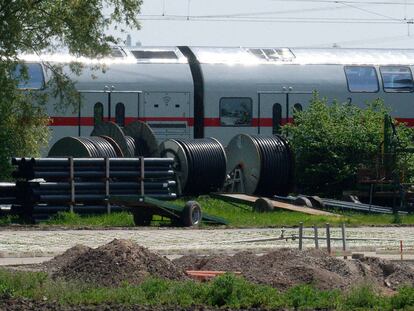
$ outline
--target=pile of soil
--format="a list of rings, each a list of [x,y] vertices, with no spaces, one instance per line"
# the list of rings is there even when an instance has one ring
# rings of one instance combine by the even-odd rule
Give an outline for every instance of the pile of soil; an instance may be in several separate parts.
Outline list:
[[[414,286],[414,270],[413,266],[403,262],[399,263],[390,262],[390,261],[378,258],[371,257],[367,257],[360,260],[361,265],[365,268],[365,272],[373,276],[378,282],[382,282],[385,286],[394,290],[403,285],[409,285]]]
[[[142,247],[131,241],[114,239],[112,242],[94,249],[76,246],[63,254],[51,260],[47,265],[55,266],[57,269],[51,271],[53,278],[62,278],[68,280],[78,280],[83,282],[92,283],[108,286],[117,286],[124,282],[131,284],[138,284],[150,276],[174,280],[180,280],[188,278],[182,268],[175,265],[169,260],[150,251],[146,248]],[[60,264],[53,264],[53,261]]]
[[[72,262],[74,260],[81,255],[91,250],[91,248],[90,247],[79,244],[65,251],[63,254],[56,256],[50,260],[44,263],[43,265],[46,271],[50,273],[53,273]]]
[[[329,256],[325,252],[318,250],[310,250],[300,251],[296,249],[280,249],[261,256],[248,252],[241,252],[231,256],[210,256],[206,257],[184,256],[173,261],[176,265],[188,270],[217,270],[239,272],[247,279],[255,283],[269,285],[284,290],[298,284],[312,284],[318,288],[324,290],[336,288],[343,289],[364,282],[372,282],[380,287],[395,289],[403,284],[414,284],[414,269],[410,266],[402,264],[395,264],[388,261],[375,258],[364,258],[360,260],[344,260]]]

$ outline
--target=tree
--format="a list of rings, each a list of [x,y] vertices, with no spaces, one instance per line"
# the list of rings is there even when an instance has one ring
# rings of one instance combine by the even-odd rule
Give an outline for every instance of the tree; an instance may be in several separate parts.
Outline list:
[[[47,143],[48,133],[48,120],[43,105],[46,101],[47,93],[38,92],[22,91],[18,89],[18,79],[27,79],[27,71],[19,58],[24,53],[40,54],[44,52],[52,53],[64,49],[74,56],[83,56],[97,58],[109,54],[111,45],[119,43],[120,39],[106,34],[106,29],[112,25],[123,27],[139,29],[138,14],[143,0],[0,0],[0,163],[0,178],[7,177],[10,169],[9,162],[11,156],[33,156],[39,154],[39,149]],[[73,103],[74,85],[70,77],[63,72],[61,64],[44,63],[51,77],[47,86],[55,96],[59,96],[61,107],[66,107]],[[82,68],[79,64],[73,63],[70,68],[78,74]]]
[[[378,100],[368,103],[364,109],[347,103],[341,104],[337,102],[328,105],[327,98],[320,98],[315,92],[307,110],[294,112],[294,124],[284,125],[283,130],[289,135],[289,139],[294,150],[296,161],[296,182],[300,192],[312,194],[317,193],[327,195],[339,195],[345,189],[350,189],[354,184],[358,168],[363,166],[372,168],[381,151],[381,147],[384,140],[384,118],[388,111],[382,101]],[[413,130],[402,124],[398,124],[394,119],[393,123],[397,124],[398,144],[404,148],[412,145]],[[406,158],[407,154],[397,159],[396,164],[399,171],[403,169],[413,172],[412,168],[403,166],[412,163],[412,157]]]

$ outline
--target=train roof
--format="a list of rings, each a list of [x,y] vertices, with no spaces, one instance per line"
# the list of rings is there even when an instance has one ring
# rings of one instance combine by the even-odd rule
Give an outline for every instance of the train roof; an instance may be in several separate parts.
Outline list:
[[[193,51],[200,63],[209,64],[219,63],[232,64],[244,64],[248,65],[263,64],[295,64],[299,65],[318,64],[379,65],[399,65],[403,64],[410,65],[414,65],[414,50],[406,49],[361,49],[339,48],[251,48],[241,47],[235,48],[191,47]]]
[[[414,49],[372,49],[338,48],[295,48],[225,47],[209,47],[189,46],[197,59],[202,64],[224,64],[257,65],[261,64],[278,65],[288,64],[305,65],[312,64],[341,65],[414,65]],[[188,61],[181,51],[179,47],[149,47],[142,46],[138,47],[114,47],[111,56],[100,59],[77,58],[66,53],[39,56],[35,55],[23,55],[21,58],[26,61],[33,61],[44,60],[64,63],[75,61],[85,63],[99,63],[108,64],[117,63],[121,64],[144,63],[188,63]]]

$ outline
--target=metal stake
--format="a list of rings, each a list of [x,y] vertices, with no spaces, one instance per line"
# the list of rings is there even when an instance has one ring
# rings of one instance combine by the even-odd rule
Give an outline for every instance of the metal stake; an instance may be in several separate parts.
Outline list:
[[[144,196],[145,195],[144,190],[144,184],[145,172],[144,161],[144,157],[141,156],[140,158],[141,168],[140,166],[141,172],[141,180],[140,184],[141,196]]]
[[[341,232],[342,230],[342,236],[343,252],[345,253],[347,249],[346,236],[345,223],[342,223]],[[347,259],[347,257],[348,256],[344,255],[344,259]]]
[[[330,230],[330,224],[328,223],[326,223],[326,234],[327,244],[327,248],[328,254],[331,254],[331,247]]]
[[[110,214],[111,212],[111,206],[109,200],[110,193],[109,190],[110,172],[110,162],[108,157],[105,157],[105,191],[106,197],[107,213]]]
[[[299,225],[299,250],[303,250],[303,222],[300,222]]]
[[[74,172],[74,164],[73,157],[69,157],[68,160],[69,160],[70,178],[71,196],[70,208],[70,212],[72,213],[74,212],[75,196],[75,191]]]
[[[319,243],[318,232],[318,228],[315,224],[313,227],[314,231],[314,235],[315,247],[317,249],[319,249]]]

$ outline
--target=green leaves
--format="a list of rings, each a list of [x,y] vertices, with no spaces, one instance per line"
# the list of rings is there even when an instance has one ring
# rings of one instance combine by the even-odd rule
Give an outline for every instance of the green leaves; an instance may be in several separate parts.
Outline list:
[[[47,82],[48,93],[41,91],[22,91],[17,89],[18,84],[12,74],[19,62],[19,55],[27,53],[32,54],[51,53],[65,49],[75,56],[100,57],[110,54],[110,45],[121,40],[105,33],[108,27],[114,26],[139,28],[138,15],[143,0],[0,0],[0,57],[2,61],[0,67],[0,178],[8,178],[10,171],[10,156],[38,156],[42,147],[46,146],[49,137],[48,122],[45,107],[49,94],[58,99],[56,106],[57,110],[62,111],[69,107],[73,110],[78,109],[78,94],[75,88],[75,82],[68,73],[63,71],[63,64],[49,63],[42,63],[49,78]],[[73,63],[68,66],[75,76],[82,71],[80,64]],[[22,65],[21,76],[27,78],[27,72]]]
[[[296,111],[294,117],[295,123],[284,126],[283,130],[288,133],[290,141],[295,151],[296,159],[296,180],[300,192],[311,193],[319,193],[327,195],[335,195],[340,194],[342,190],[353,186],[358,167],[365,166],[372,167],[380,153],[383,140],[384,116],[389,112],[381,100],[376,100],[361,108],[347,103],[341,104],[337,102],[329,104],[326,98],[322,98],[315,92],[311,100],[309,108],[303,111]],[[413,131],[400,124],[398,131],[404,136],[403,142],[409,144],[408,136]]]

